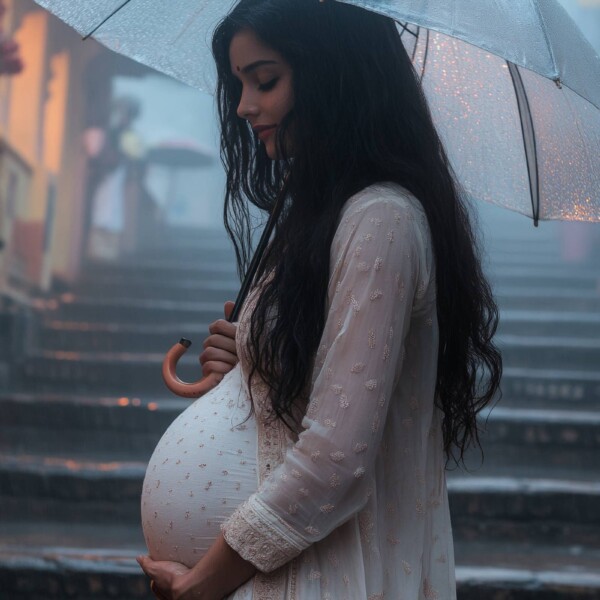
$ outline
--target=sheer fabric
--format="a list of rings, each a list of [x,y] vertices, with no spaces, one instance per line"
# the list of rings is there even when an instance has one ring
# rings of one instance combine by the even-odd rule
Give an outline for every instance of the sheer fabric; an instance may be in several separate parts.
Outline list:
[[[250,586],[254,600],[376,600],[386,598],[398,600],[450,600],[455,598],[454,561],[446,485],[440,410],[434,406],[438,340],[434,260],[426,217],[419,202],[401,187],[391,182],[368,187],[347,201],[332,245],[327,318],[313,373],[310,399],[299,436],[294,436],[277,420],[271,419],[265,385],[256,379],[252,383],[258,431],[259,489],[221,526],[226,540],[243,557],[253,563],[261,573],[230,598],[248,600]],[[250,316],[257,298],[250,298],[240,318],[237,343],[245,383],[250,369],[245,348]]]

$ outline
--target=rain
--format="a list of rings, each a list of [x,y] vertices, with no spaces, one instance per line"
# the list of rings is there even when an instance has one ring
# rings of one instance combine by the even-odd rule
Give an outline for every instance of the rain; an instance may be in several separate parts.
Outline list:
[[[140,515],[140,494],[149,459],[166,429],[194,401],[172,394],[160,374],[166,352],[183,337],[193,343],[176,368],[181,380],[192,382],[202,377],[198,359],[210,323],[224,317],[224,302],[235,300],[241,285],[234,250],[222,223],[225,176],[220,157],[218,125],[213,97],[106,48],[94,39],[82,40],[79,34],[31,0],[0,0],[0,477],[0,599],[12,600],[153,598],[135,557],[147,552]],[[516,155],[516,142],[500,135],[497,123],[473,133],[465,116],[464,141],[456,160],[457,171],[477,160],[470,136],[498,134],[497,155],[504,161],[483,166],[469,203],[480,236],[485,269],[500,307],[500,326],[495,338],[503,355],[502,397],[480,415],[482,453],[469,451],[465,466],[450,468],[447,474],[459,600],[590,599],[600,596],[600,275],[600,171],[582,181],[587,164],[598,164],[552,125],[537,149],[548,170],[558,170],[573,201],[563,213],[552,213],[553,191],[538,223],[523,214],[529,207],[531,170],[498,185],[513,211],[499,206],[485,187],[492,177],[502,182],[504,164]],[[600,1],[560,0],[560,2],[600,56]],[[600,119],[592,104],[573,93],[574,102],[592,114],[578,139],[600,140]],[[549,101],[533,116],[538,132],[544,129],[544,116],[557,107]],[[432,50],[423,84],[434,70],[451,68],[436,61]],[[254,210],[256,243],[267,216]],[[448,117],[443,108],[431,106],[442,130]],[[450,55],[445,35],[435,42],[446,60]],[[465,87],[484,81],[484,71],[464,80]],[[531,72],[521,71],[525,87],[533,88]],[[471,116],[468,97],[455,102]],[[500,107],[498,124],[513,118]],[[547,81],[550,91],[559,95],[559,82]],[[423,57],[416,36],[415,65]],[[522,130],[518,129],[518,153],[522,153]],[[458,57],[466,48],[453,46]]]

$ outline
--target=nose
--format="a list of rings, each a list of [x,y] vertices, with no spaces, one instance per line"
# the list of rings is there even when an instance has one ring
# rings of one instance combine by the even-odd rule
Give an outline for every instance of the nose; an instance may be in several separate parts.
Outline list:
[[[246,91],[243,91],[237,109],[237,114],[240,118],[248,120],[249,118],[258,114],[259,110],[256,102],[254,96]]]

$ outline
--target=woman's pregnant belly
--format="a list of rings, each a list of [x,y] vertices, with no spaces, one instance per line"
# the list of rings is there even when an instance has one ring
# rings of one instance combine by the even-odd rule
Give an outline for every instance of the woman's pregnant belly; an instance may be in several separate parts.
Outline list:
[[[150,556],[156,560],[173,560],[191,567],[205,554],[220,532],[220,524],[227,520],[237,506],[257,490],[257,436],[254,415],[249,418],[250,402],[242,387],[241,372],[238,364],[218,386],[196,401],[174,420],[159,442],[149,462],[144,481],[141,502],[142,527]]]

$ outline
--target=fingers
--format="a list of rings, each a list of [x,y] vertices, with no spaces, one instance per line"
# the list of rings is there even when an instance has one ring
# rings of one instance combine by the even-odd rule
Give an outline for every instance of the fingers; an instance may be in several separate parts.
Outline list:
[[[223,336],[219,334],[213,334],[206,338],[203,344],[204,349],[214,348],[231,354],[236,354],[236,344],[235,339]]]
[[[221,382],[224,376],[231,371],[235,367],[227,363],[223,363],[214,361],[216,362],[209,362],[202,366],[202,373],[203,379],[211,375],[215,377],[215,385]]]
[[[169,600],[160,590],[154,581],[152,579],[151,584],[151,590],[156,599],[157,600]]]
[[[216,321],[209,326],[210,334],[203,343],[204,349],[199,358],[202,368],[203,376],[205,377],[211,374],[225,375],[236,365],[238,361],[235,338],[237,330],[237,326],[222,319]],[[225,313],[230,315],[233,308],[232,301],[225,303]]]
[[[210,347],[200,355],[200,363],[202,367],[203,376],[205,377],[212,373],[224,375],[230,371],[231,371],[238,361],[237,355],[216,348]]]
[[[223,378],[223,376],[230,372],[236,365],[228,362],[214,361],[208,361],[202,365],[202,374],[204,378],[208,377],[209,375],[213,375],[217,378],[215,383],[219,383]]]
[[[145,556],[141,555],[136,557],[136,560],[146,575],[154,580],[155,570],[153,566],[154,561],[151,560],[149,556]]]
[[[210,334],[218,334],[230,338],[235,339],[237,328],[235,324],[229,322],[222,319],[220,319],[209,325],[209,330]]]
[[[203,344],[205,350],[201,356],[201,365],[207,361],[212,360],[218,360],[231,363],[234,366],[237,362],[237,354],[235,336],[237,327],[225,321],[221,320],[214,323],[209,326],[210,335],[206,338]]]
[[[213,347],[210,347],[200,354],[200,364],[204,367],[207,362],[219,362],[234,366],[237,364],[238,360],[237,356],[233,353]]]
[[[154,561],[148,556],[138,556],[136,560],[144,572],[151,580],[151,591],[158,600],[172,600],[174,580],[189,571],[189,568],[182,564],[170,561]]]

